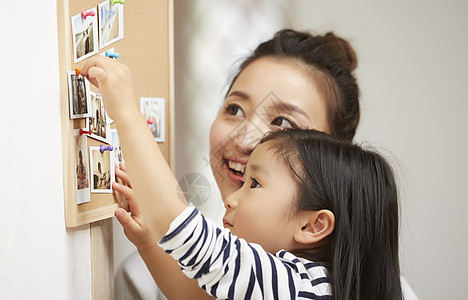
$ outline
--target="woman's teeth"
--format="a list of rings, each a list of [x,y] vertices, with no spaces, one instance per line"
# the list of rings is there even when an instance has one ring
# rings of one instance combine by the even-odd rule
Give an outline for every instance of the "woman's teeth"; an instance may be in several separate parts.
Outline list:
[[[230,169],[237,172],[242,174],[243,175],[245,171],[245,164],[242,164],[238,162],[228,161],[228,165]]]

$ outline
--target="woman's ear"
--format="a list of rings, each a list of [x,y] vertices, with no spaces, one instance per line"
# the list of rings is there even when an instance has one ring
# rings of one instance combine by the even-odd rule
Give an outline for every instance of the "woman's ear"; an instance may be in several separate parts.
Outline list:
[[[335,217],[333,213],[329,210],[324,209],[319,211],[309,211],[303,213],[302,221],[294,236],[295,241],[302,244],[309,244],[316,243],[322,240],[328,236],[333,232],[335,225]]]

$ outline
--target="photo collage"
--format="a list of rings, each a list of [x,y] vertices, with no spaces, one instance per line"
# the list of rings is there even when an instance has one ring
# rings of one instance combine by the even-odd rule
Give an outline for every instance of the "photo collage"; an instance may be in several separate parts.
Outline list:
[[[80,75],[80,70],[68,71],[68,91],[70,119],[84,119],[84,128],[74,130],[74,134],[76,193],[76,204],[91,202],[91,193],[113,193],[112,184],[115,180],[115,170],[123,160],[121,147],[116,129],[111,129],[111,120],[105,110],[101,95],[90,90],[90,84],[86,77]],[[103,2],[92,8],[71,17],[74,64],[99,53],[100,50],[123,38],[124,30],[123,5],[109,0]],[[118,53],[113,54],[113,48],[102,52],[111,59],[118,57]],[[88,137],[101,143],[101,147],[97,146],[88,146]]]

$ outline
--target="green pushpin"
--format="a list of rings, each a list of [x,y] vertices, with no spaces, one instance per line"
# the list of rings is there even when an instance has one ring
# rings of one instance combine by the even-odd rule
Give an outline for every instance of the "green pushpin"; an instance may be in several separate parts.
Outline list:
[[[111,4],[112,6],[117,3],[124,4],[125,1],[123,0],[111,0]]]

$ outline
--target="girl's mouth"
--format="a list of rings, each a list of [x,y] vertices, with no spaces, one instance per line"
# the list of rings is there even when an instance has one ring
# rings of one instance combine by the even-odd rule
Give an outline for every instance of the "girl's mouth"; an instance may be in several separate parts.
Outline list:
[[[233,227],[233,225],[228,222],[224,217],[223,219],[223,224],[224,228],[226,228]]]

